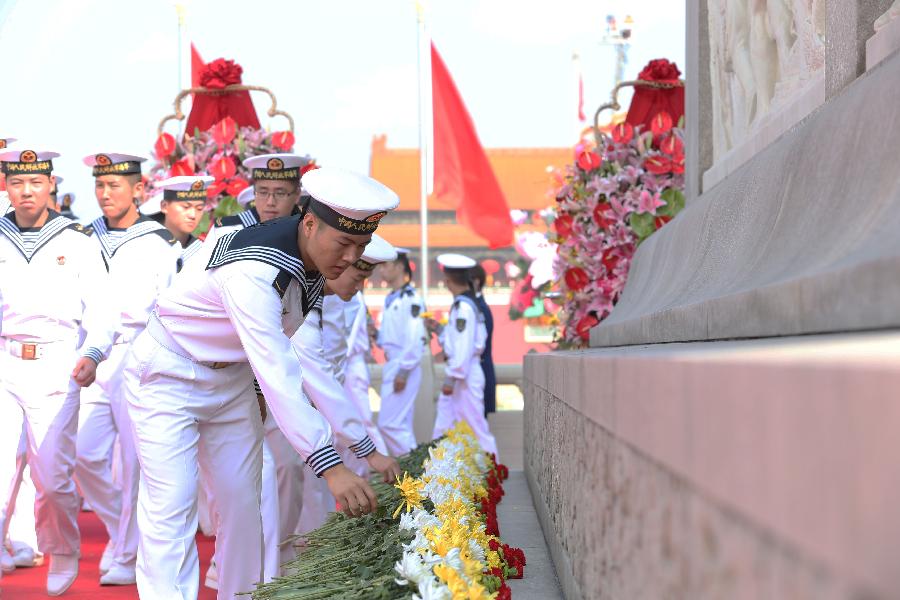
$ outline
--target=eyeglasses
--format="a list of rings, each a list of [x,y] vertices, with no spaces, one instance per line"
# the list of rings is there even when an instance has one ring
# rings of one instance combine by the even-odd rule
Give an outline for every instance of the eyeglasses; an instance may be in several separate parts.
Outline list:
[[[286,199],[291,196],[292,192],[287,192],[283,190],[277,190],[272,192],[266,191],[258,191],[254,193],[255,200],[265,200],[272,196],[276,201],[282,201]]]

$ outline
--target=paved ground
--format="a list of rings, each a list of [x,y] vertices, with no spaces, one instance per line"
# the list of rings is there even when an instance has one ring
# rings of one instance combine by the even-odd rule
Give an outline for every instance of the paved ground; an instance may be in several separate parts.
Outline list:
[[[524,580],[511,580],[509,583],[514,600],[562,600],[563,597],[547,545],[535,512],[530,492],[523,471],[511,471],[509,479],[504,484],[505,496],[498,506],[498,518],[500,526],[501,537],[505,543],[524,549],[527,562]]]

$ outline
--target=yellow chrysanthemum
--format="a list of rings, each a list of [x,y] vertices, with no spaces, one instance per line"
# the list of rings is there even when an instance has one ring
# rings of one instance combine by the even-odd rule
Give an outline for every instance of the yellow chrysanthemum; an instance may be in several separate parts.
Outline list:
[[[397,518],[405,506],[405,511],[409,512],[416,508],[421,508],[424,498],[422,494],[422,490],[424,486],[424,482],[415,478],[410,477],[408,473],[404,473],[403,481],[398,477],[395,486],[401,493],[402,499],[400,504],[393,514],[393,518]]]

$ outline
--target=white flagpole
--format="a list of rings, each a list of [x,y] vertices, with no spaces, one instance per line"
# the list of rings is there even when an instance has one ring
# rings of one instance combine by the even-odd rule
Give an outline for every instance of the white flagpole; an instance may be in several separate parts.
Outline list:
[[[418,28],[418,106],[419,128],[420,180],[420,268],[421,286],[420,291],[424,304],[428,307],[429,266],[428,243],[428,194],[430,190],[430,148],[433,135],[431,73],[431,48],[430,37],[427,29],[425,0],[416,0],[416,5]]]

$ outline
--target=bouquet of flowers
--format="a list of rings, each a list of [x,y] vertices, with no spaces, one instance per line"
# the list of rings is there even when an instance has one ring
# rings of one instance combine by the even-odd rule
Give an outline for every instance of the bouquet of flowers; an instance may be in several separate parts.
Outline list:
[[[251,173],[241,164],[244,159],[255,155],[292,151],[295,141],[294,135],[289,131],[270,132],[252,127],[239,127],[231,117],[225,117],[205,131],[196,130],[193,136],[185,136],[180,142],[170,133],[162,133],[156,140],[152,154],[155,161],[149,172],[148,190],[152,192],[155,183],[170,177],[181,175],[208,174],[216,180],[207,188],[207,211],[216,217],[234,214],[242,210],[235,198],[250,185]],[[205,231],[208,227],[209,218],[205,218],[198,230]]]
[[[587,343],[590,329],[609,314],[624,287],[631,260],[637,245],[675,216],[684,207],[684,144],[681,123],[676,128],[670,115],[663,111],[654,116],[649,128],[622,123],[615,126],[609,136],[601,135],[599,148],[592,140],[584,140],[575,149],[576,162],[556,174],[556,217],[553,223],[557,247],[555,284],[561,293],[562,308],[559,319],[564,324],[557,344],[562,348],[582,347]]]

